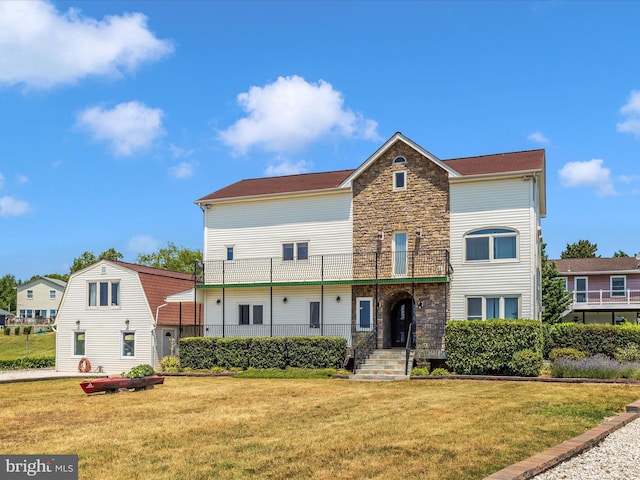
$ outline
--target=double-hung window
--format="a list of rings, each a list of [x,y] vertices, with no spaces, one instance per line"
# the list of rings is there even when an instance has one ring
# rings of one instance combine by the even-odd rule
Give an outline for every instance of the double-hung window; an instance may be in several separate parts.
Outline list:
[[[288,243],[282,243],[282,259],[286,261],[295,260],[293,259],[302,260],[307,260],[309,255],[309,247],[308,242],[292,242]]]
[[[610,276],[610,283],[611,297],[626,297],[626,276]]]
[[[520,317],[519,310],[519,297],[515,296],[489,296],[481,296],[467,297],[467,313],[466,318],[469,320],[483,320],[496,318],[511,319],[516,319]]]
[[[27,290],[27,299],[31,299],[35,298],[33,296],[33,290]]]
[[[55,299],[56,297],[56,290],[50,290],[50,299]]]
[[[74,330],[73,333],[73,356],[84,356],[86,351],[86,332],[83,330]]]
[[[120,281],[102,281],[98,282],[88,282],[87,301],[87,305],[90,307],[116,307],[120,305]]]
[[[126,330],[121,332],[122,336],[122,357],[135,357],[135,331],[131,330]]]
[[[397,191],[400,190],[406,190],[407,186],[406,185],[406,172],[404,171],[394,171],[393,174],[393,190]]]
[[[518,235],[516,231],[512,229],[500,228],[490,228],[477,230],[470,232],[465,235],[465,261],[496,261],[512,259],[517,259]]]

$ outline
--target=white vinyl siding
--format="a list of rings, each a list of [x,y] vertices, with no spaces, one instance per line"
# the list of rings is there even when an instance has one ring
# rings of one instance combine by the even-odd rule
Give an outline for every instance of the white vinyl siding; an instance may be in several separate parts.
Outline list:
[[[351,191],[345,188],[345,192],[329,193],[318,195],[215,204],[205,212],[205,235],[204,260],[226,260],[226,249],[220,248],[221,245],[234,245],[234,259],[247,258],[280,258],[283,253],[283,243],[308,242],[309,255],[316,255],[352,252],[352,224]]]
[[[154,313],[150,308],[136,272],[111,264],[99,262],[93,266],[74,274],[67,285],[57,317],[56,360],[56,370],[67,372],[77,372],[78,357],[74,356],[72,332],[78,329],[85,331],[85,357],[91,362],[93,370],[101,365],[107,374],[118,374],[140,364],[145,363],[155,365],[157,360],[153,342],[154,333],[151,328],[154,322]],[[88,282],[100,282],[104,279],[111,281],[119,281],[119,292],[121,308],[88,308],[87,303]],[[123,357],[123,334],[125,330],[135,331],[135,356]],[[80,320],[79,328],[75,323]],[[101,274],[104,266],[105,273]]]
[[[204,290],[204,336],[221,336],[224,313],[225,336],[250,336],[258,332],[269,335],[273,311],[273,323],[276,328],[282,325],[296,326],[291,332],[297,332],[301,335],[318,334],[317,327],[311,327],[311,301],[320,303],[320,318],[323,325],[351,325],[351,286],[324,286],[324,297],[322,299],[319,286],[274,288],[272,298],[274,303],[270,304],[270,288],[251,288],[225,289],[223,302],[222,290],[214,289]],[[263,325],[238,325],[238,305],[263,305]]]
[[[519,296],[519,318],[540,318],[538,283],[537,279],[540,247],[538,236],[539,219],[534,204],[534,197],[532,192],[533,182],[525,181],[521,178],[472,182],[452,182],[450,202],[451,208],[451,236],[450,257],[454,273],[451,285],[451,319],[467,319],[467,297],[481,297],[498,298]],[[517,246],[518,252],[517,259],[497,262],[465,262],[465,234],[477,229],[499,228],[512,229],[518,232]]]

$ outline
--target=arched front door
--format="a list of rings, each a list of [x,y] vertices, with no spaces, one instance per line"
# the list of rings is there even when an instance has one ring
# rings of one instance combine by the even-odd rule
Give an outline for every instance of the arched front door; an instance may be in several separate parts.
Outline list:
[[[408,329],[412,321],[412,302],[411,298],[406,298],[399,301],[392,307],[391,314],[392,346],[393,347],[402,347],[406,346]]]

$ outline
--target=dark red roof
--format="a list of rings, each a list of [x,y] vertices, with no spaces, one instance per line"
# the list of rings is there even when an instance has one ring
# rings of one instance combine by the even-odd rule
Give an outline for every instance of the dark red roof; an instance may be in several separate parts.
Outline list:
[[[557,269],[560,274],[571,275],[589,272],[611,272],[634,271],[640,272],[640,260],[637,260],[633,257],[617,257],[615,258],[595,258],[565,259],[553,260],[556,264]]]
[[[487,174],[506,173],[510,172],[539,171],[544,169],[545,151],[542,149],[534,150],[487,155],[445,160],[443,162],[464,176]]]
[[[242,180],[214,192],[197,200],[196,203],[213,200],[275,194],[290,193],[336,188],[356,170],[341,170],[335,171]],[[464,176],[516,172],[528,172],[544,170],[545,150],[535,150],[444,160],[444,163]]]
[[[288,193],[328,189],[337,187],[355,170],[341,170],[335,171],[282,176],[242,180],[214,192],[197,200],[197,202],[219,199],[271,194]]]
[[[194,282],[193,275],[135,264],[117,261],[112,262],[137,272],[154,318],[158,311],[158,325],[178,325],[180,321],[180,304],[175,303],[169,304],[157,310],[159,306],[165,304],[165,297],[194,288]],[[182,304],[182,325],[195,325],[194,310],[194,303]]]

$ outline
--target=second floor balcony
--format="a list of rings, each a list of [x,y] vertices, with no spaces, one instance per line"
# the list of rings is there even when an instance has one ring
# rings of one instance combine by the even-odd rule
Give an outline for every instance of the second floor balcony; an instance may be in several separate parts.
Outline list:
[[[426,250],[422,251],[375,252],[369,253],[311,255],[304,259],[285,259],[281,257],[259,258],[246,258],[230,260],[215,260],[205,261],[203,265],[203,285],[212,288],[300,285],[359,284],[384,283],[416,283],[447,282],[451,273],[448,250]]]
[[[615,308],[616,306],[623,307],[627,309],[631,307],[636,308],[640,308],[640,290],[624,289],[626,290],[604,290],[575,291],[570,292],[572,299],[572,309],[585,309],[607,307]]]

